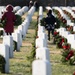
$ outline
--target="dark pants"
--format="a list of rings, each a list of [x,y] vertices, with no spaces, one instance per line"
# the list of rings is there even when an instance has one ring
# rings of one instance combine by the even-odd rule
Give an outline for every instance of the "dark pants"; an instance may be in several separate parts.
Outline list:
[[[54,29],[51,30],[53,37],[54,35]]]
[[[50,31],[53,36],[54,34],[54,25],[48,24],[44,27],[47,29],[48,33],[48,40],[50,40]]]
[[[48,29],[48,40],[50,40],[50,31],[53,37],[54,34],[54,29]]]
[[[5,33],[8,35],[12,35],[12,33]]]

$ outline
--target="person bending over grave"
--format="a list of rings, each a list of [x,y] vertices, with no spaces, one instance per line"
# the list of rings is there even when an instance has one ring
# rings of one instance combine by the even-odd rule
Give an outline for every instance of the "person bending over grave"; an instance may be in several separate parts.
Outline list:
[[[36,7],[36,11],[37,11],[39,7],[38,2],[39,1],[34,1],[34,6]]]
[[[33,6],[33,2],[34,1],[30,0],[29,5],[29,9]]]
[[[5,11],[2,15],[1,22],[5,21],[4,22],[4,29],[7,35],[9,34],[10,35],[13,33],[14,29],[14,23],[16,19],[16,17],[14,13],[15,12],[11,12],[13,11],[13,6],[9,4],[9,5],[6,6],[6,13]]]
[[[51,32],[53,36],[54,34],[54,30],[56,22],[56,18],[52,15],[52,10],[49,10],[47,14],[47,17],[45,17],[46,26],[45,26],[48,31],[48,40],[50,40],[50,32]]]

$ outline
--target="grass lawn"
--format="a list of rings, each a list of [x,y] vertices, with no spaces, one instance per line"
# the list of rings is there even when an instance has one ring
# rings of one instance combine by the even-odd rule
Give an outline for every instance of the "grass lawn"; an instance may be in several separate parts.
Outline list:
[[[51,36],[51,41],[48,41],[48,47],[50,51],[50,60],[52,67],[52,75],[73,75],[73,74],[75,71],[75,65],[70,65],[66,63],[62,63],[61,60],[62,57],[61,52],[63,49],[56,48],[56,44],[55,46],[52,42],[53,38]]]
[[[15,50],[14,54],[14,58],[10,59],[10,69],[9,74],[4,74],[0,73],[0,75],[32,75],[31,71],[31,67],[32,63],[31,65],[30,60],[27,60],[27,56],[31,54],[30,53],[32,49],[32,44],[34,39],[35,29],[36,21],[38,13],[39,12],[35,12],[33,18],[32,16],[32,21],[30,26],[29,27],[28,31],[24,40],[23,41],[21,49],[20,47],[20,52],[16,52]],[[56,48],[56,46],[52,44],[52,40],[53,40],[51,36],[51,41],[48,41],[48,47],[50,51],[49,50],[50,54],[50,60],[52,67],[52,75],[73,75],[73,73],[75,70],[75,66],[74,65],[72,66],[73,65],[63,64],[61,61],[61,56],[62,58],[61,54],[61,50],[63,49],[60,49]],[[45,11],[44,14],[45,15],[46,15]]]
[[[36,20],[34,21],[32,21],[30,26],[29,27],[28,31],[25,38],[22,43],[22,47],[20,48],[20,52],[18,52],[14,51],[14,57],[8,61],[10,61],[10,69],[9,74],[6,74],[0,73],[0,75],[32,75],[31,72],[31,65],[32,65],[30,61],[31,60],[27,60],[27,55],[28,57],[32,49],[32,45],[34,38],[35,30],[32,28],[34,28],[36,24]],[[38,13],[36,11],[34,15]],[[0,39],[0,42],[2,42],[2,39]],[[35,20],[37,18],[35,15]],[[16,26],[15,28],[17,28]]]

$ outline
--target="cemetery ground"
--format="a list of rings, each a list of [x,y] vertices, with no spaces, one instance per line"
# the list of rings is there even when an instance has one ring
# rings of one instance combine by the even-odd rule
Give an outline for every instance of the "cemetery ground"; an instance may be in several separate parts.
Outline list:
[[[27,59],[27,56],[29,56],[32,49],[32,43],[34,42],[33,39],[34,41],[35,30],[35,26],[37,21],[36,21],[38,13],[39,12],[35,12],[33,17],[32,20],[31,25],[30,25],[27,33],[25,39],[23,39],[22,46],[20,49],[20,52],[18,52],[14,51],[14,56],[11,60],[10,58],[10,69],[9,74],[4,74],[0,73],[0,75],[32,75],[31,70],[32,70],[31,67],[32,66],[31,61]],[[52,40],[48,41],[48,47],[50,51],[50,59],[52,70],[52,75],[72,75],[75,70],[75,65],[63,64],[61,61],[61,57],[62,59],[61,53],[62,49],[59,49],[55,47],[57,46],[53,44],[53,38],[51,35],[51,39]],[[0,42],[2,42],[2,39],[0,39]],[[44,16],[46,13],[47,12],[44,12]]]

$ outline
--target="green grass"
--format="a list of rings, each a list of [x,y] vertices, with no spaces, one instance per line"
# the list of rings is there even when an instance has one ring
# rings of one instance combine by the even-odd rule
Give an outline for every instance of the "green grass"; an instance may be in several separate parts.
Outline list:
[[[52,42],[53,38],[51,36],[51,41],[48,41],[48,47],[50,51],[50,59],[52,70],[52,75],[73,75],[73,74],[75,71],[75,65],[70,65],[66,63],[62,63],[61,60],[62,57],[61,52],[63,49],[57,48],[56,49],[56,45],[52,44]]]
[[[20,48],[20,52],[16,52],[15,50],[14,55],[15,56],[11,59],[10,60],[10,69],[9,74],[3,74],[1,73],[0,75],[32,75],[31,72],[31,64],[29,60],[27,60],[27,56],[29,55],[32,48],[32,45],[34,34],[32,34],[31,30],[28,30],[28,32],[25,39],[23,41],[22,47]],[[34,31],[33,30],[33,32],[34,32]],[[29,38],[28,39],[28,37],[29,37]],[[29,40],[30,39],[32,40]]]
[[[10,59],[10,69],[9,74],[4,74],[0,73],[0,75],[32,75],[31,70],[31,65],[32,65],[30,61],[30,60],[27,59],[27,56],[29,56],[32,49],[32,43],[34,42],[35,28],[36,23],[36,19],[33,18],[33,19],[30,26],[29,27],[28,31],[24,40],[23,41],[22,46],[20,50],[20,52],[14,52],[14,58]],[[56,45],[53,45],[52,41],[53,39],[51,36],[51,41],[48,41],[48,46],[50,53],[50,59],[52,71],[52,75],[73,75],[73,72],[75,72],[75,65],[70,65],[65,63],[65,64],[61,62],[62,55],[61,57],[61,50],[63,49],[56,48]],[[34,16],[37,16],[39,14],[36,12],[35,11]],[[46,15],[45,11],[44,14]],[[1,38],[0,41],[2,40]]]
[[[34,42],[34,38],[35,30],[34,31],[35,27],[34,29],[36,21],[32,21],[27,33],[25,39],[23,41],[21,49],[20,47],[20,52],[16,52],[15,50],[14,55],[14,57],[8,61],[10,61],[10,67],[9,74],[6,74],[0,73],[0,75],[32,75],[31,68],[32,64],[31,64],[30,60],[27,59],[27,56],[29,56],[32,49],[32,43]],[[32,27],[32,25],[33,25],[33,26]],[[1,40],[2,40],[2,39],[1,38]]]

